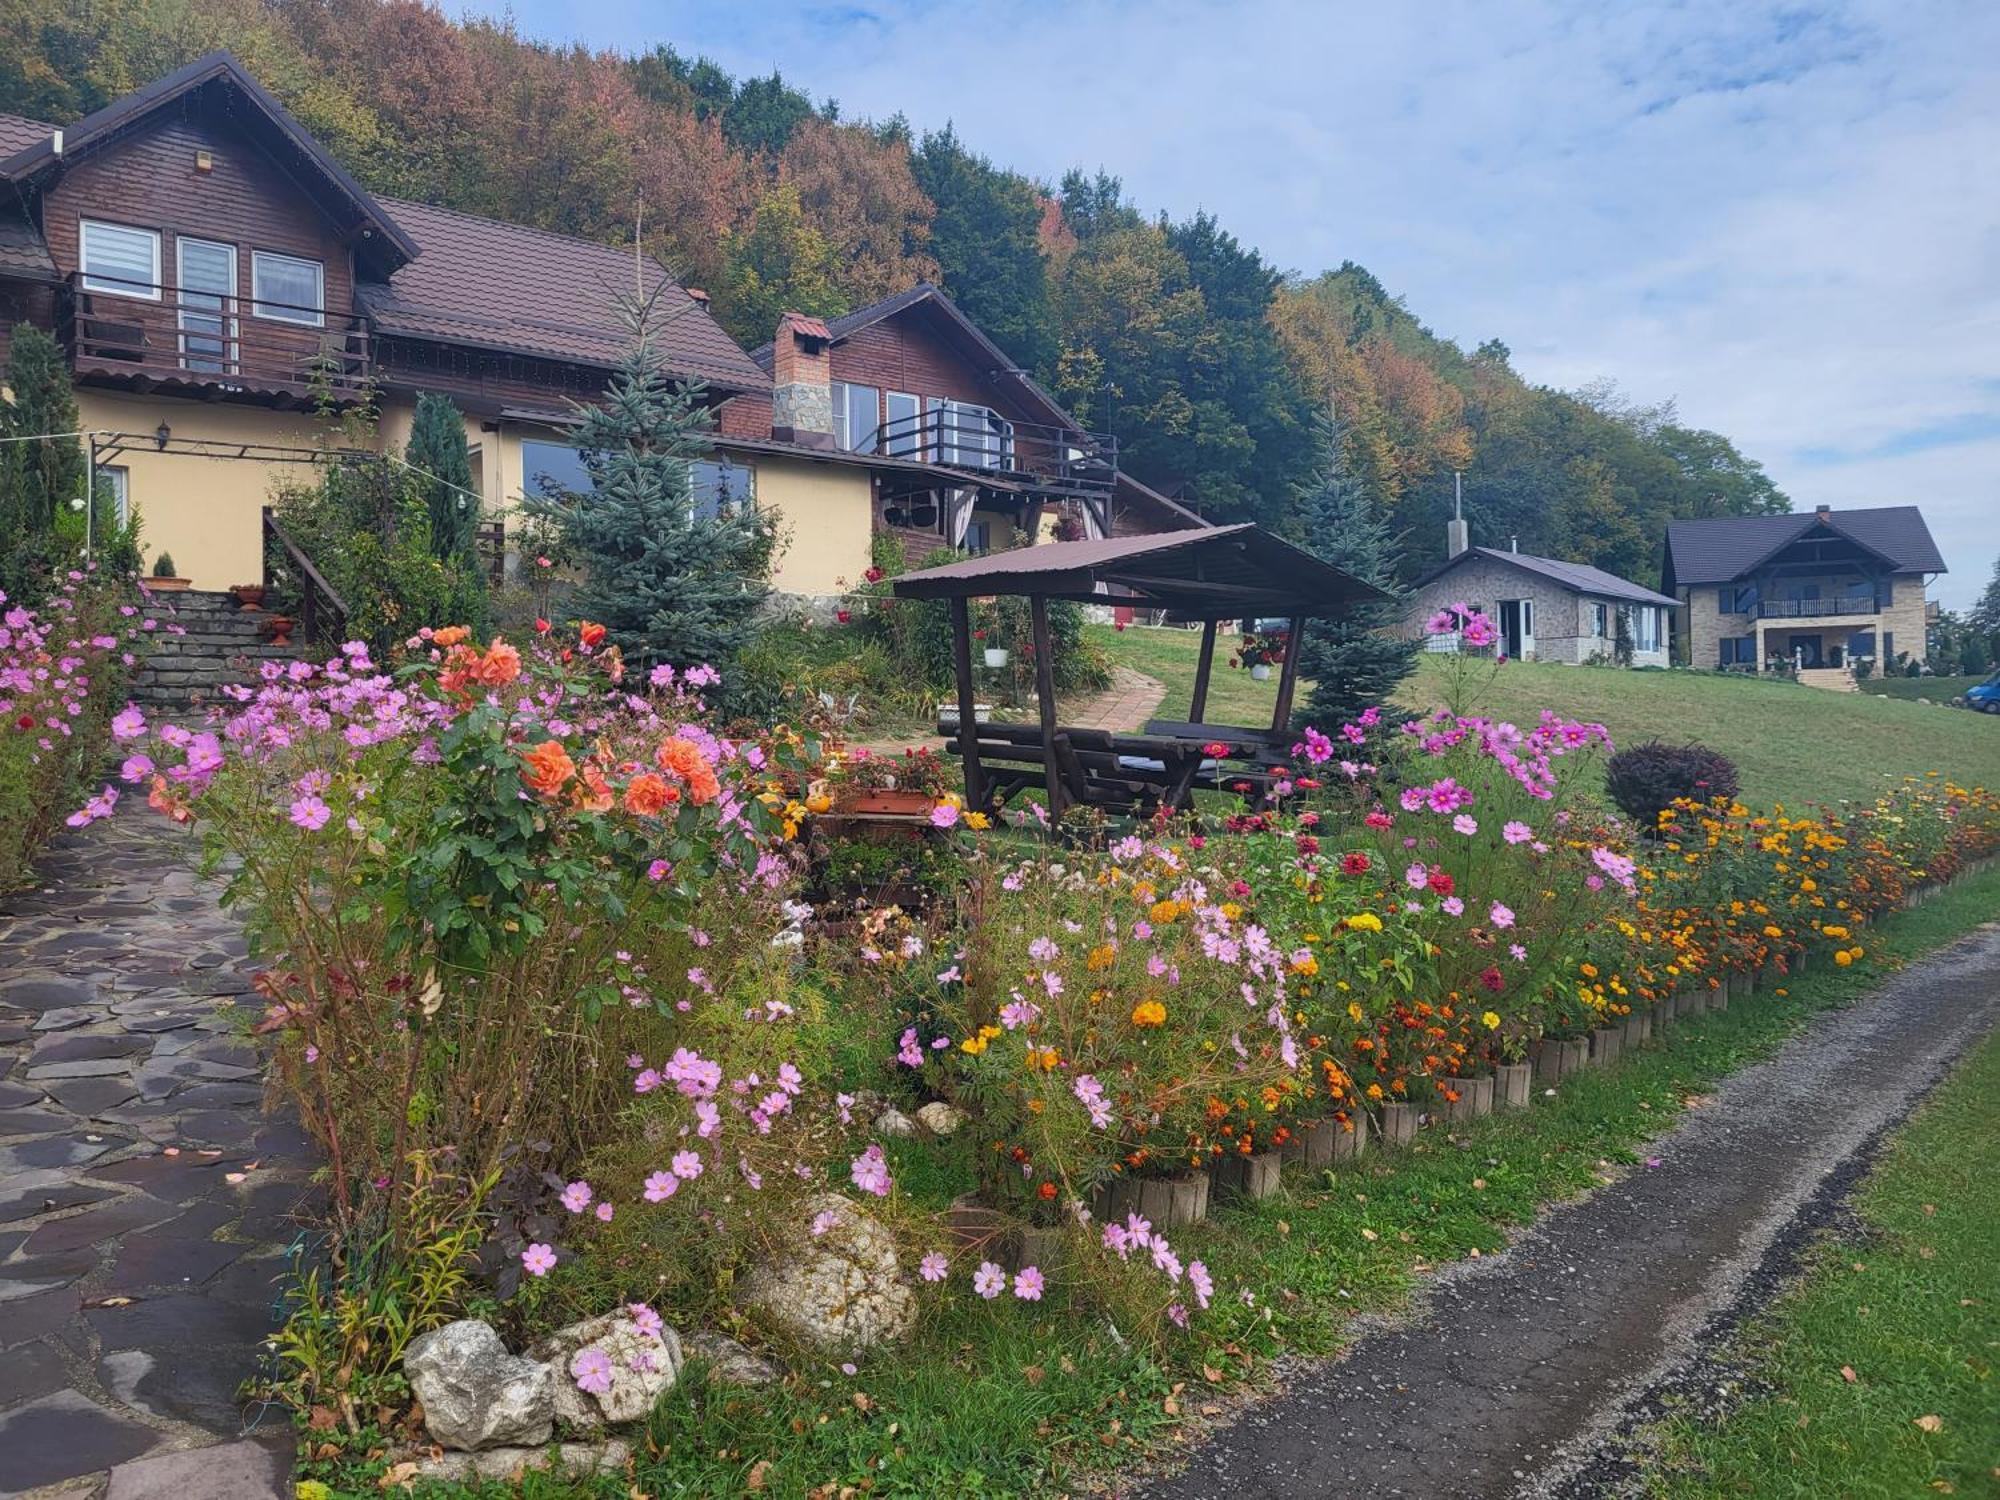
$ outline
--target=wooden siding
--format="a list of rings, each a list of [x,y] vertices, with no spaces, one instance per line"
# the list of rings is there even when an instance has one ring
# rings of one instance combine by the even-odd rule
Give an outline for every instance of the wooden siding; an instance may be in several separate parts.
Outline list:
[[[925,325],[925,314],[914,308],[862,329],[831,348],[831,379],[924,397],[939,397],[987,406],[1010,420],[1030,422],[1046,421],[1046,413],[1022,404],[1009,387],[999,384]]]

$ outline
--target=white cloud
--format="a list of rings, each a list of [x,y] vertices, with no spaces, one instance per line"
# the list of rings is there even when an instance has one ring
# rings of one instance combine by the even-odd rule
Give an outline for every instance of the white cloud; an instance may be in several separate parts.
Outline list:
[[[1981,440],[1832,464],[1825,453],[1880,453],[1900,436],[2000,413],[2000,201],[2000,8],[1986,0],[1855,0],[1812,7],[1730,0],[1647,6],[1537,0],[1437,0],[1423,5],[1102,0],[892,0],[842,7],[526,0],[514,9],[526,31],[636,50],[665,40],[745,74],[775,67],[817,95],[835,94],[849,115],[907,114],[920,129],[953,119],[973,146],[1039,177],[1104,165],[1146,209],[1207,210],[1281,266],[1312,271],[1352,258],[1366,265],[1439,332],[1465,343],[1501,336],[1529,377],[1568,387],[1607,374],[1641,401],[1677,397],[1684,419],[1726,432],[1766,465],[1798,503],[1921,503],[1953,569],[1937,593],[1954,607],[1976,596],[2000,547],[2000,451]]]

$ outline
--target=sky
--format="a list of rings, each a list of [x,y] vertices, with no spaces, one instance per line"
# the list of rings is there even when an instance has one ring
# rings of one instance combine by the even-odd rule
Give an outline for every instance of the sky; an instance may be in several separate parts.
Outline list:
[[[1143,210],[1183,217],[1203,208],[1281,268],[1310,274],[1351,259],[1366,266],[1434,330],[1467,346],[1498,336],[1527,378],[1570,389],[1607,376],[1637,403],[1676,402],[1682,421],[1726,433],[1770,471],[1798,509],[1912,503],[1922,506],[1950,569],[1932,595],[1956,609],[1976,600],[2000,556],[2000,0],[1883,0],[1783,5],[1757,0],[1319,0],[855,0],[840,5],[661,0],[513,0],[506,10],[526,35],[638,52],[664,41],[743,76],[772,70],[853,118],[904,113],[918,130],[953,122],[967,143],[1005,165],[1052,182],[1071,166],[1108,169]]]

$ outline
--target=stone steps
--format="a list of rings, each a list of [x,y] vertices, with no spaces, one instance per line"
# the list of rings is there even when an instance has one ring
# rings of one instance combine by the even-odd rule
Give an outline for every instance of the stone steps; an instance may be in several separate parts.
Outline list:
[[[162,627],[154,635],[151,654],[134,679],[131,695],[135,702],[156,709],[182,710],[222,701],[222,686],[257,682],[262,663],[296,659],[297,646],[274,646],[264,637],[270,612],[242,608],[231,593],[191,591],[155,594],[149,598],[150,612]]]

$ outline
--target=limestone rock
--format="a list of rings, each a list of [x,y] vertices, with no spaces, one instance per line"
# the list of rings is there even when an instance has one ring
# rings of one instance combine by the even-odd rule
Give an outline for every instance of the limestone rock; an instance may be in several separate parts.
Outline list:
[[[404,1365],[406,1378],[424,1409],[427,1429],[445,1447],[471,1451],[503,1445],[534,1445],[549,1441],[555,1409],[555,1389],[548,1367],[535,1360],[510,1355],[492,1327],[476,1320],[459,1320],[419,1337],[407,1348]]]
[[[578,1429],[593,1430],[606,1424],[636,1421],[648,1415],[660,1396],[676,1382],[683,1362],[681,1344],[672,1329],[663,1327],[657,1339],[643,1330],[623,1312],[598,1316],[563,1328],[530,1346],[528,1357],[544,1362],[554,1383],[555,1415]],[[576,1356],[588,1349],[602,1353],[609,1365],[609,1388],[601,1392],[584,1391],[576,1384]]]
[[[700,1332],[689,1335],[683,1342],[688,1357],[701,1359],[709,1363],[711,1379],[719,1383],[746,1386],[758,1386],[773,1383],[782,1378],[780,1368],[754,1353],[738,1342],[718,1333]]]
[[[848,1352],[898,1340],[909,1330],[916,1312],[912,1287],[900,1268],[893,1240],[889,1232],[848,1199],[831,1193],[818,1195],[805,1206],[813,1217],[829,1211],[837,1217],[831,1228],[787,1254],[753,1269],[745,1283],[746,1304],[760,1309],[789,1334],[824,1349]]]
[[[939,1101],[932,1101],[920,1107],[916,1112],[916,1120],[937,1137],[946,1137],[956,1132],[965,1123],[966,1115],[950,1104]]]
[[[902,1138],[915,1135],[916,1126],[909,1116],[892,1106],[884,1109],[875,1118],[873,1124],[876,1132],[886,1136]]]
[[[553,1468],[565,1474],[614,1473],[625,1469],[630,1457],[630,1446],[616,1438],[597,1443],[565,1443],[557,1445],[552,1464],[549,1447],[506,1446],[474,1453],[450,1452],[415,1459],[411,1478],[465,1483],[477,1480],[511,1482],[527,1471]]]

